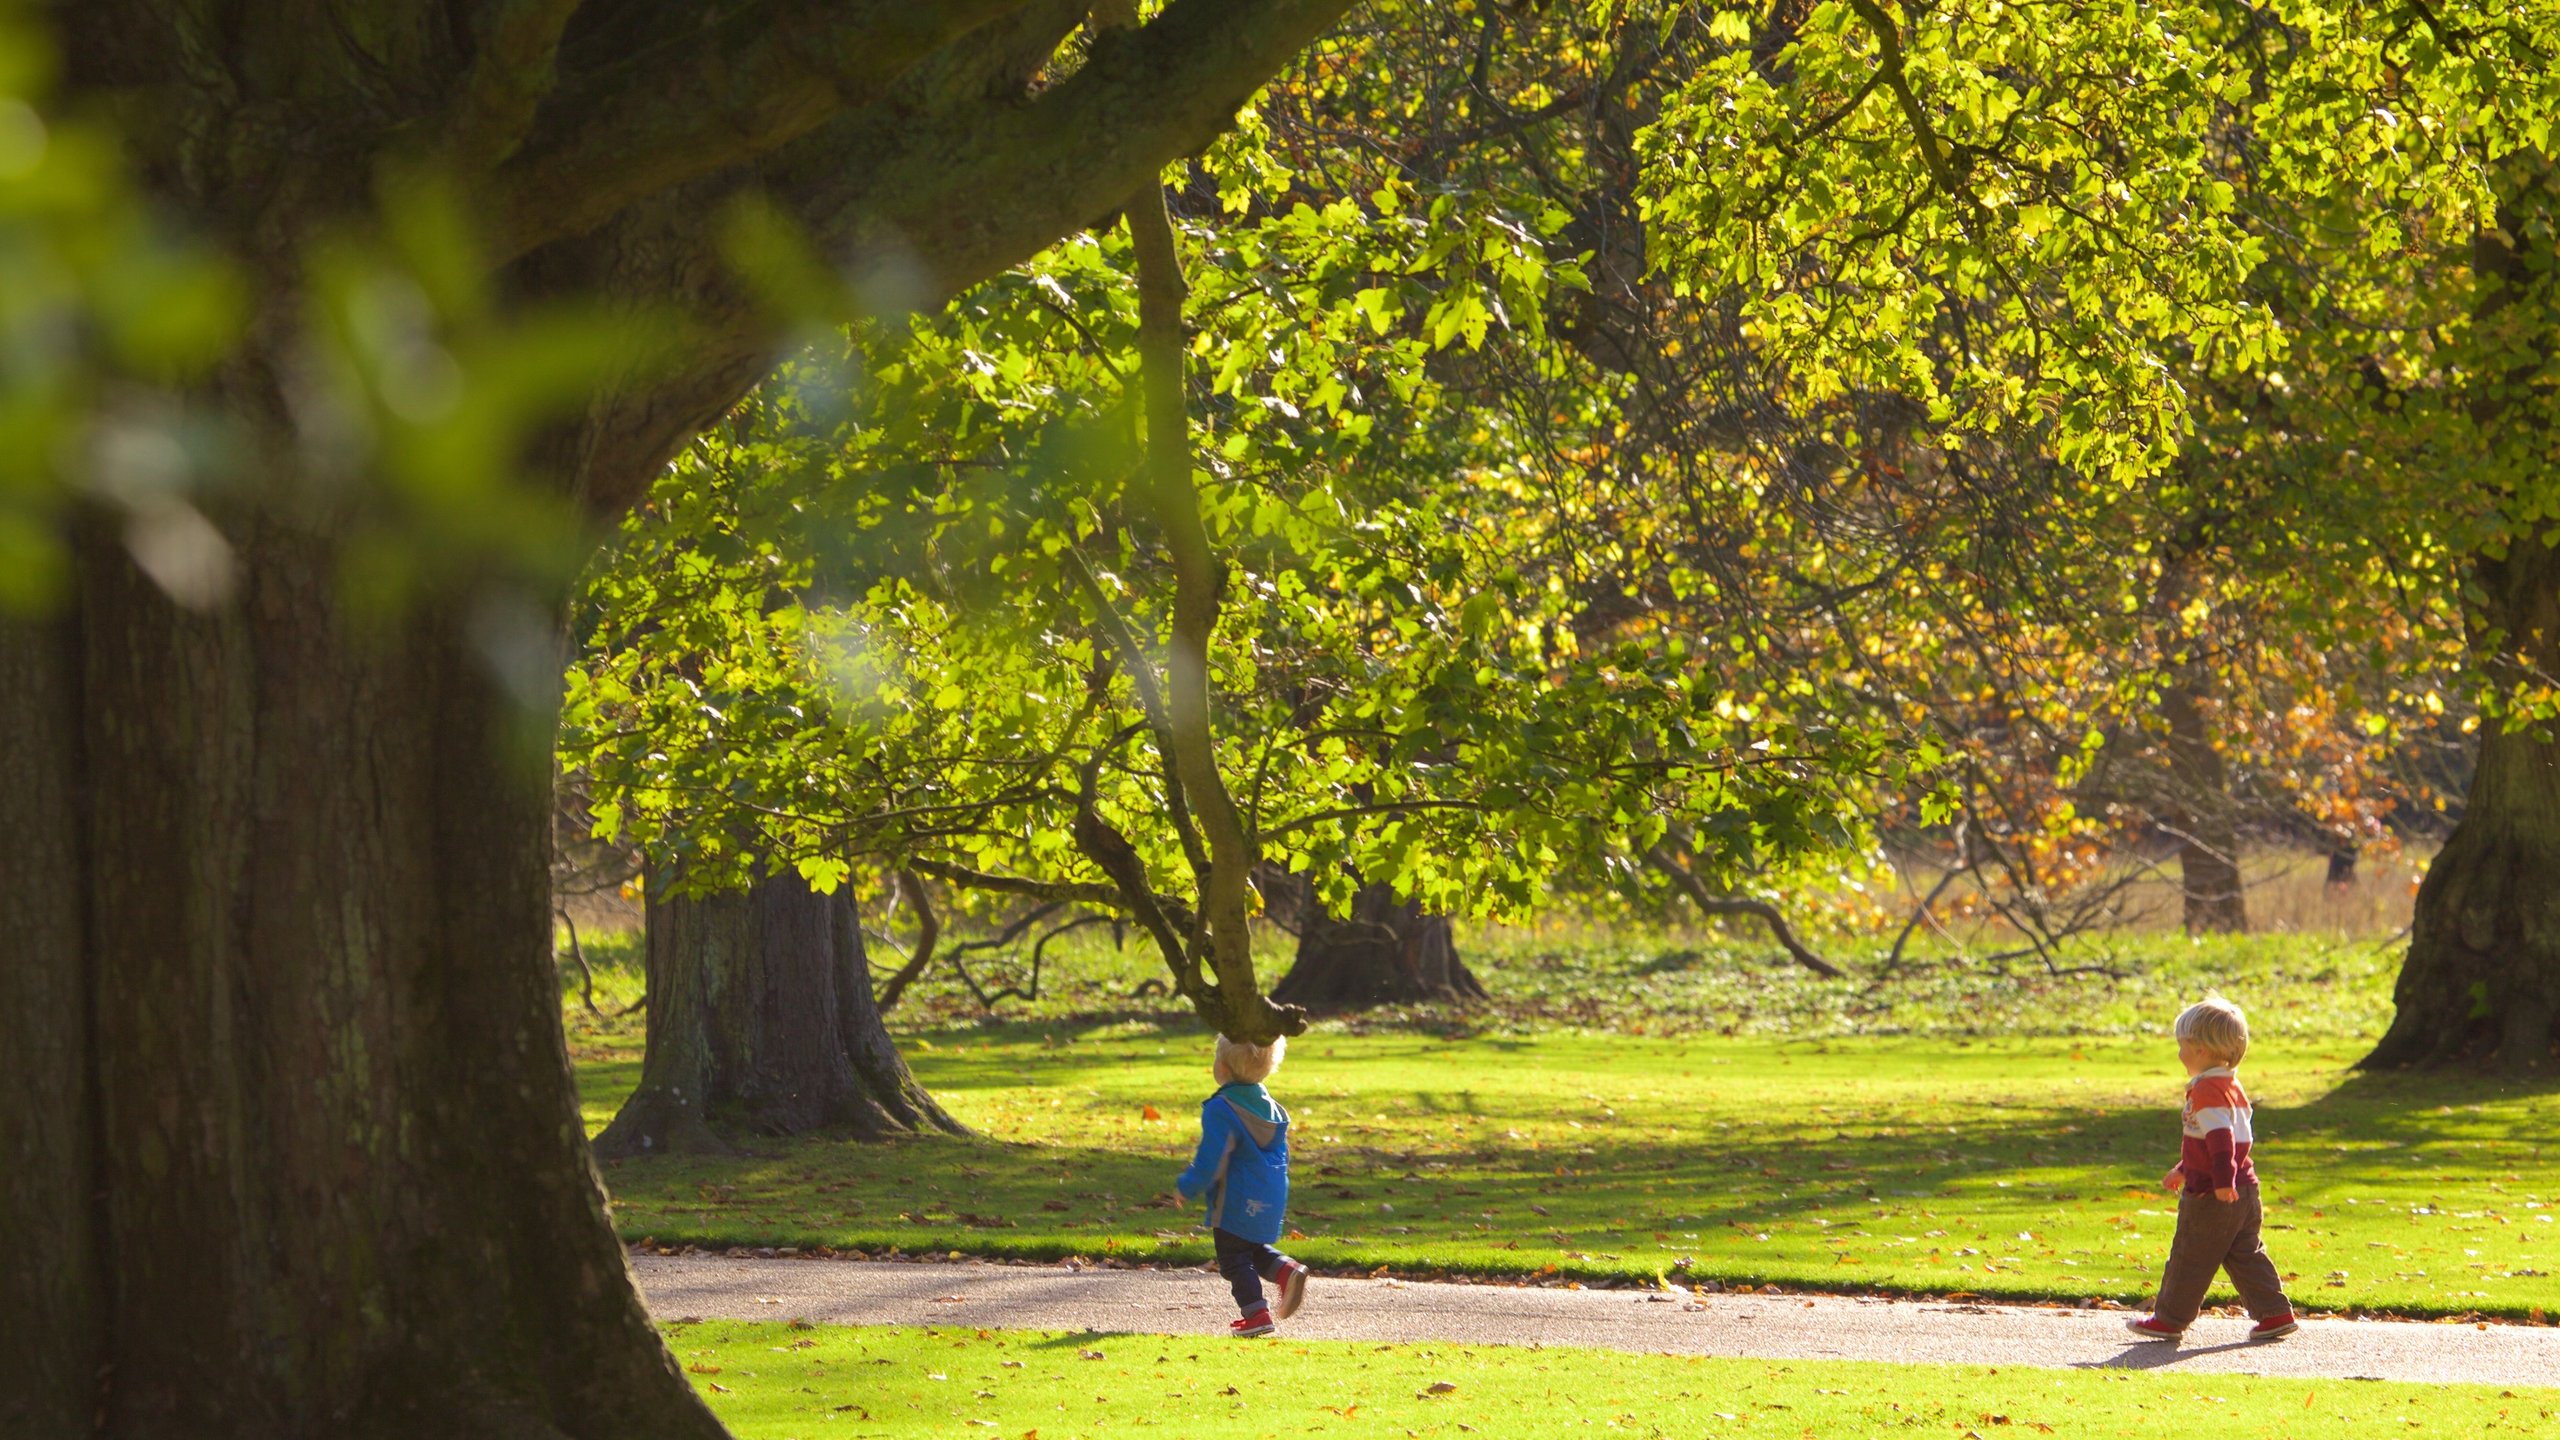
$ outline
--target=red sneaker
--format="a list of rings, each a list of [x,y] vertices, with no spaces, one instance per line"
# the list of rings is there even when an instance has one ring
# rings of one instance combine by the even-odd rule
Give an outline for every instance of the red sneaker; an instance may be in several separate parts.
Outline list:
[[[1231,1337],[1239,1339],[1254,1338],[1272,1334],[1276,1329],[1270,1309],[1266,1306],[1231,1323]]]
[[[2296,1316],[2289,1311],[2282,1314],[2259,1321],[2250,1330],[2248,1337],[2252,1342],[2276,1340],[2297,1332],[2300,1327]]]
[[[1270,1311],[1275,1319],[1286,1319],[1293,1315],[1301,1305],[1309,1272],[1306,1266],[1292,1259],[1282,1259],[1275,1281],[1280,1292]]]
[[[2182,1330],[2160,1325],[2152,1316],[2126,1321],[2126,1328],[2139,1338],[2146,1340],[2176,1341],[2184,1334]]]

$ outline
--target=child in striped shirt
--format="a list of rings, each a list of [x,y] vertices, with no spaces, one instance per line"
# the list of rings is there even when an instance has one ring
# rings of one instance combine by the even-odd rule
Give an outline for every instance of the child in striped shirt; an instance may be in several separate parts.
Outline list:
[[[2255,1322],[2249,1340],[2274,1340],[2296,1332],[2298,1323],[2261,1239],[2262,1209],[2254,1162],[2251,1106],[2235,1072],[2248,1047],[2247,1021],[2239,1007],[2216,995],[2182,1011],[2173,1027],[2182,1063],[2190,1076],[2184,1110],[2181,1161],[2164,1178],[2164,1188],[2180,1195],[2177,1227],[2152,1315],[2127,1322],[2131,1332],[2144,1339],[2176,1341],[2195,1319],[2217,1270],[2226,1272]]]

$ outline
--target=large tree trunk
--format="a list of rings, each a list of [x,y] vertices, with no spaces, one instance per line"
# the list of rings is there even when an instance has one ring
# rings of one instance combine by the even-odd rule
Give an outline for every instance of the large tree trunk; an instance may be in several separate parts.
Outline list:
[[[2415,902],[2409,951],[2396,987],[2394,1023],[2363,1065],[2385,1068],[2479,1059],[2514,1073],[2552,1065],[2560,1004],[2560,749],[2549,722],[2527,714],[2488,714],[2460,820],[2429,867]],[[2496,225],[2475,232],[2472,258],[2475,283],[2470,410],[2481,452],[2475,460],[2510,485],[2546,479],[2552,422],[2553,315],[2560,312],[2560,268],[2555,268],[2550,222],[2560,209],[2549,158],[2527,153],[2509,160]],[[2545,541],[2546,529],[2528,510],[2503,548],[2473,554],[2463,598],[2467,645],[2484,681],[2499,694],[2535,694],[2560,674],[2560,553]]]
[[[1372,883],[1358,889],[1347,917],[1330,916],[1310,900],[1302,911],[1299,942],[1292,967],[1272,993],[1274,1002],[1304,1006],[1311,1010],[1354,1010],[1388,1004],[1487,999],[1488,993],[1459,956],[1450,918],[1426,913],[1419,904],[1399,898],[1391,886]]]
[[[548,952],[549,708],[512,699],[491,677],[559,675],[538,617],[559,599],[471,585],[543,550],[538,494],[618,516],[671,454],[765,374],[794,323],[736,263],[736,197],[752,197],[868,289],[929,305],[1036,253],[1220,131],[1257,86],[1341,12],[1342,0],[1177,1],[1120,46],[1092,48],[1065,79],[1035,85],[1084,16],[1081,4],[731,7],[699,44],[632,48],[598,6],[344,7],[226,4],[215,22],[113,4],[43,6],[39,27],[59,41],[64,111],[132,120],[115,172],[148,186],[139,207],[233,259],[250,295],[243,347],[194,393],[222,424],[184,430],[242,583],[232,602],[202,613],[177,609],[93,522],[70,556],[73,602],[52,625],[0,624],[0,1152],[0,1433],[14,1440],[457,1436],[515,1440],[720,1436],[640,1307],[582,1136]],[[477,369],[525,316],[615,313],[685,339],[681,357],[640,339],[586,395],[557,394],[567,360]],[[71,325],[61,406],[99,394],[125,414],[64,415],[84,443],[161,409],[126,380],[88,376],[86,323]],[[357,534],[418,585],[400,612],[349,611],[335,543]],[[125,476],[86,474],[72,490],[154,516],[182,506],[156,453]],[[440,474],[499,454],[515,418],[561,420],[540,475]],[[451,398],[410,362],[460,335],[473,369]],[[421,287],[394,279],[395,254],[421,265]],[[374,199],[404,197],[387,228]]]
[[[2171,684],[2163,697],[2162,710],[2168,725],[2169,820],[2177,839],[2181,866],[2184,927],[2189,934],[2245,932],[2248,928],[2244,884],[2239,864],[2237,829],[2224,761],[2211,742],[2204,710],[2194,689],[2183,682]]]
[[[2560,1004],[2560,744],[2538,734],[2548,723],[2520,717],[2511,725],[2487,718],[2461,819],[2429,867],[2416,898],[2410,948],[2396,987],[2394,1023],[2364,1065],[2386,1067],[2483,1060],[2514,1072],[2552,1064]],[[2546,676],[2560,660],[2560,553],[2530,537],[2519,539],[2505,556],[2474,561],[2480,607],[2474,621]]]
[[[910,1075],[887,1033],[874,997],[858,913],[847,890],[824,896],[787,870],[744,891],[689,898],[673,894],[661,875],[646,890],[647,1048],[640,1085],[596,1142],[599,1153],[615,1158],[672,1151],[727,1149],[736,1137],[838,1130],[867,1140],[920,1130],[960,1131]]]
[[[245,578],[234,604],[203,614],[178,609],[110,542],[75,548],[75,603],[51,625],[0,624],[0,944],[0,1204],[0,1351],[10,1356],[0,1432],[16,1437],[719,1436],[639,1304],[581,1136],[548,951],[549,762],[540,727],[492,679],[462,617],[429,604],[394,622],[350,617],[329,549],[306,534],[254,517],[232,528]]]

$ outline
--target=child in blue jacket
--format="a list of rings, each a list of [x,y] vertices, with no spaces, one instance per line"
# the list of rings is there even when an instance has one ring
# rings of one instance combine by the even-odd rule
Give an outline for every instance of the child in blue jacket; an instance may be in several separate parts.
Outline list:
[[[1275,1319],[1293,1315],[1302,1301],[1308,1268],[1273,1248],[1283,1233],[1288,1187],[1288,1116],[1261,1083],[1280,1065],[1285,1053],[1285,1037],[1264,1046],[1241,1044],[1221,1035],[1216,1042],[1213,1077],[1219,1089],[1201,1105],[1202,1138],[1191,1165],[1175,1180],[1176,1191],[1187,1201],[1206,1197],[1205,1223],[1211,1230],[1217,1267],[1228,1281],[1243,1316],[1229,1327],[1237,1339],[1272,1334]],[[1279,1288],[1276,1304],[1266,1304],[1262,1283],[1267,1278]]]

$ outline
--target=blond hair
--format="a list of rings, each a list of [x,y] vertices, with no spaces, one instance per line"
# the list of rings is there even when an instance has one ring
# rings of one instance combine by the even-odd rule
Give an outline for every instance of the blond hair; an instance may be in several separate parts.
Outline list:
[[[2182,1010],[2174,1025],[2174,1037],[2182,1042],[2193,1042],[2228,1065],[2237,1066],[2245,1056],[2249,1043],[2248,1024],[2240,1007],[2216,993]]]
[[[1286,1036],[1276,1037],[1267,1046],[1238,1042],[1222,1034],[1216,1038],[1215,1063],[1225,1069],[1237,1082],[1260,1083],[1277,1070],[1285,1056]]]

